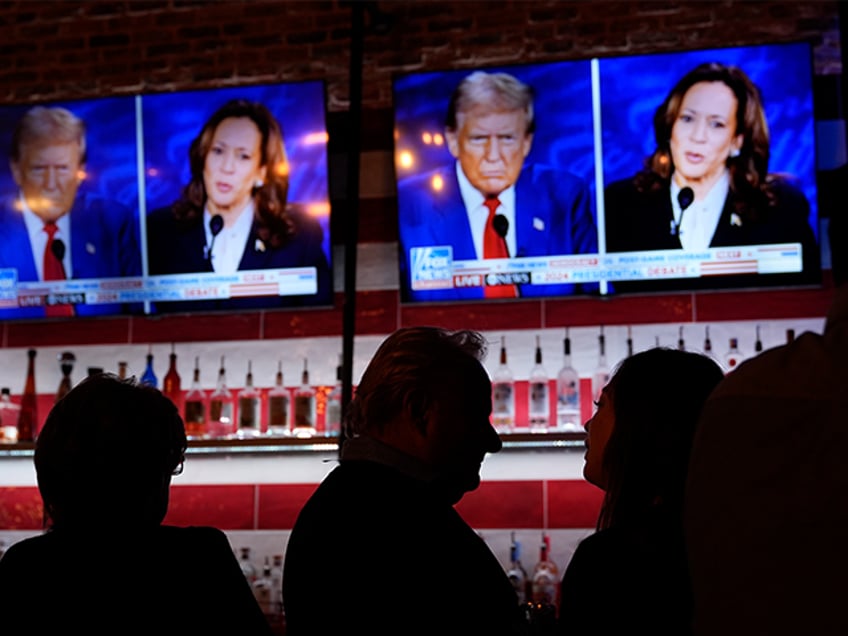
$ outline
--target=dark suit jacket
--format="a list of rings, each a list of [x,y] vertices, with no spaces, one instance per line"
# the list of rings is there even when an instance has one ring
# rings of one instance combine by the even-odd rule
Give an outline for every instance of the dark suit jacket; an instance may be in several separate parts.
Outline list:
[[[820,281],[820,253],[813,231],[808,222],[809,204],[801,191],[786,181],[774,183],[774,204],[760,206],[756,219],[744,220],[741,225],[731,223],[731,216],[735,211],[736,198],[733,192],[729,193],[709,247],[720,247],[797,242],[801,243],[804,272],[800,274],[737,275],[696,279],[620,282],[613,283],[615,291],[640,291],[758,286],[764,284],[787,284],[814,283]],[[668,186],[652,191],[639,192],[631,178],[609,184],[604,193],[606,252],[624,252],[644,250],[682,249],[679,238],[671,232],[673,213]]]
[[[295,234],[290,242],[276,249],[263,243],[264,249],[257,249],[259,224],[254,221],[238,270],[277,269],[314,266],[317,270],[318,290],[317,296],[269,296],[200,301],[156,302],[155,312],[196,311],[222,309],[251,309],[332,304],[332,273],[322,246],[323,231],[320,225],[297,206],[291,205],[288,210],[295,224]],[[201,218],[189,224],[179,223],[173,215],[171,206],[152,211],[146,218],[149,275],[212,272],[211,264],[205,257],[206,238]]]
[[[114,202],[79,192],[69,215],[71,226],[72,279],[93,279],[140,276],[142,272],[138,234],[139,230],[138,220],[130,209]],[[15,268],[19,281],[38,281],[38,276],[26,226],[21,213],[17,211],[18,198],[9,198],[0,208],[0,268]],[[141,305],[100,304],[96,305],[75,305],[75,313],[82,316],[101,315],[139,311]],[[44,309],[37,307],[0,309],[0,319],[24,318],[44,317]]]
[[[214,528],[159,526],[146,531],[131,531],[118,527],[102,528],[81,534],[57,530],[21,541],[11,546],[0,561],[0,596],[4,599],[3,636],[70,633],[101,635],[120,633],[165,634],[177,636],[219,634],[271,635],[270,626],[255,599],[223,532]]]
[[[481,634],[499,636],[521,633],[522,622],[515,593],[501,565],[483,540],[464,522],[451,504],[437,497],[424,484],[373,461],[343,461],[323,481],[299,513],[288,542],[283,573],[283,588],[287,635],[292,636],[328,634],[368,634],[376,636],[454,634]]]
[[[529,163],[523,169],[515,186],[516,226],[508,231],[515,232],[517,247],[514,257],[565,255],[597,252],[597,232],[590,205],[589,191],[584,182],[576,176]],[[402,180],[398,187],[401,281],[402,299],[416,301],[478,299],[484,297],[482,288],[467,288],[426,291],[413,291],[410,286],[410,249],[415,247],[452,245],[454,260],[476,260],[474,244],[453,163],[436,171]],[[520,285],[519,294],[524,297],[537,297],[567,295],[576,292],[576,285]],[[436,192],[429,186],[434,177],[440,177],[445,186]]]

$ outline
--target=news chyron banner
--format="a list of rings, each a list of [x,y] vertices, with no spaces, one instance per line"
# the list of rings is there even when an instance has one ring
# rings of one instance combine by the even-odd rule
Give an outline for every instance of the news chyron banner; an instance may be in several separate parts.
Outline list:
[[[802,272],[802,251],[800,243],[712,248],[699,251],[661,250],[646,252],[628,252],[503,259],[471,260],[453,260],[452,246],[419,247],[410,249],[411,287],[415,291],[524,284],[539,285],[610,281],[675,279],[742,274],[763,274]]]

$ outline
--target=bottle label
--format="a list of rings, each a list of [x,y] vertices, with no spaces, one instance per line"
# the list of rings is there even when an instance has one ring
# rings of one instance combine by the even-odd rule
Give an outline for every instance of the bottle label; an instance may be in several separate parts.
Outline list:
[[[309,396],[296,396],[294,405],[295,427],[314,427],[313,405],[315,401],[311,395]]]
[[[539,415],[547,415],[548,411],[548,386],[547,382],[532,382],[530,385],[530,409],[531,413]]]
[[[285,396],[269,396],[269,427],[280,428],[286,428],[288,423],[289,398]]]
[[[513,398],[513,386],[509,383],[495,383],[493,390],[493,413],[503,415],[510,415],[513,410],[512,400]]]
[[[187,426],[191,424],[202,424],[204,420],[204,412],[203,403],[200,401],[186,401],[185,406],[185,422]]]
[[[558,395],[558,403],[561,408],[572,409],[578,408],[579,393],[575,380],[561,384]]]
[[[244,397],[239,399],[239,427],[243,429],[258,429],[259,425],[258,411],[258,400],[254,397]]]

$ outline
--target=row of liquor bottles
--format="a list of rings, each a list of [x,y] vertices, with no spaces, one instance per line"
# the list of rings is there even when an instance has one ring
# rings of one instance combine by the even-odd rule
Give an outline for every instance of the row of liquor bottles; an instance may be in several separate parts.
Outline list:
[[[573,366],[569,331],[566,327],[563,342],[562,362],[556,375],[552,377],[544,365],[540,337],[536,336],[534,363],[529,373],[526,403],[521,404],[525,412],[519,412],[515,379],[508,363],[506,336],[501,337],[499,363],[493,374],[493,402],[492,423],[499,434],[510,434],[522,429],[534,433],[561,432],[581,432],[587,415],[582,402],[581,373]],[[606,339],[602,325],[598,337],[597,361],[591,375],[590,392],[593,405],[599,400],[601,391],[610,379],[611,369],[606,353]],[[699,351],[714,358],[726,372],[732,371],[745,357],[739,347],[738,337],[729,338],[727,350],[720,356],[714,351],[708,325],[705,331],[703,346]],[[758,325],[753,348],[755,355],[764,350]],[[677,347],[682,350],[688,349],[682,333],[684,327],[680,327]],[[627,346],[627,356],[633,355],[633,338],[628,328]],[[794,329],[787,329],[786,334],[787,341],[794,339]]]
[[[285,386],[281,361],[271,387],[259,387],[254,383],[252,364],[249,360],[243,386],[236,390],[228,385],[225,357],[221,356],[215,388],[209,392],[201,387],[199,358],[195,358],[192,380],[187,390],[183,390],[181,376],[177,368],[177,355],[172,347],[167,371],[160,382],[154,370],[153,353],[147,353],[145,368],[138,382],[158,388],[176,405],[183,416],[188,439],[227,439],[256,438],[264,436],[289,437],[338,436],[340,431],[342,404],[341,365],[336,368],[336,384],[330,387],[310,385],[308,363],[305,358],[299,384],[295,388]],[[12,402],[9,387],[0,388],[0,442],[34,441],[39,420],[37,411],[38,403],[35,387],[35,349],[30,349],[24,390],[19,403]],[[62,377],[53,401],[61,399],[73,387],[72,374],[76,356],[67,350],[58,356]],[[124,379],[127,374],[127,362],[119,361],[116,374]],[[88,375],[103,372],[102,368],[88,367]]]
[[[336,368],[336,380],[333,386],[312,385],[305,357],[299,384],[292,387],[284,384],[282,361],[278,362],[274,381],[258,387],[254,380],[251,363],[248,359],[244,385],[235,390],[228,384],[225,358],[221,356],[214,390],[201,388],[199,358],[195,357],[191,383],[185,391],[177,367],[177,355],[172,344],[167,371],[160,382],[154,368],[154,358],[149,349],[140,381],[161,389],[178,407],[184,418],[188,436],[193,439],[213,438],[288,437],[336,436],[340,433],[342,414],[341,363]],[[492,425],[502,434],[521,432],[580,432],[588,415],[583,393],[588,390],[591,394],[588,411],[609,379],[611,368],[606,356],[606,338],[602,325],[597,336],[597,359],[591,373],[577,371],[572,362],[569,329],[565,329],[561,367],[555,375],[550,375],[545,367],[540,339],[537,334],[534,361],[526,384],[526,400],[523,381],[516,381],[508,363],[506,336],[501,336],[498,364],[492,371],[493,395]],[[30,348],[24,390],[19,404],[12,402],[9,388],[0,389],[0,441],[33,441],[39,424],[35,386],[35,350]],[[725,354],[716,357],[706,325],[702,352],[713,356],[727,371],[731,370],[745,357],[739,348],[737,338],[731,337]],[[57,356],[62,377],[55,395],[56,401],[70,390],[76,357],[72,352],[64,351]],[[756,354],[763,349],[758,325],[753,349]],[[117,375],[126,377],[128,362],[118,361]],[[633,340],[628,327],[626,355],[633,354]],[[680,326],[677,347],[688,348]],[[590,387],[581,388],[581,377],[591,377]],[[794,337],[793,329],[787,329],[787,340]],[[89,368],[88,373],[102,372],[102,368]]]

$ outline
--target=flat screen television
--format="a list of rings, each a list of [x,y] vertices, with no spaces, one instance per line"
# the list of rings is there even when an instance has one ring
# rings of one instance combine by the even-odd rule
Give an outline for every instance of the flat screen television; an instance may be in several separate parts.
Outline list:
[[[0,146],[7,154],[0,173],[0,319],[281,308],[331,305],[333,296],[324,82],[311,81],[0,107]]]
[[[406,303],[514,297],[558,297],[574,295],[808,285],[821,284],[811,44],[787,43],[532,64],[408,73],[393,79],[401,299]]]

